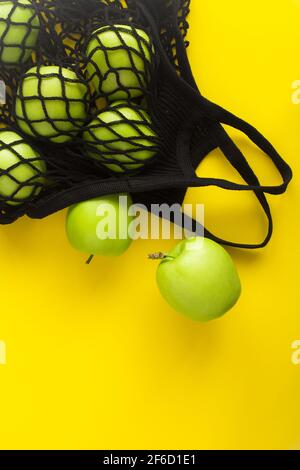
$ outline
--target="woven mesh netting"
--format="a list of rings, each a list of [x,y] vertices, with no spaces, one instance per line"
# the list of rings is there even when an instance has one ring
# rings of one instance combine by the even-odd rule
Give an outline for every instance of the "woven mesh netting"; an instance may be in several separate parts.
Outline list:
[[[29,60],[32,52],[35,48],[40,30],[40,22],[38,13],[34,5],[27,0],[19,0],[16,2],[1,2],[0,35],[1,33],[0,54],[0,61],[8,66],[12,66],[17,63],[23,64]]]
[[[163,147],[156,126],[157,120],[151,113],[150,102],[154,94],[153,84],[156,80],[157,57],[149,26],[142,18],[137,2],[89,0],[76,0],[68,2],[60,0],[31,1],[27,0],[12,0],[1,3],[0,24],[1,45],[0,78],[6,85],[6,103],[0,107],[1,126],[5,126],[6,130],[1,136],[12,135],[9,152],[15,157],[0,165],[0,177],[13,179],[17,167],[21,176],[13,191],[0,193],[1,223],[8,223],[32,209],[34,198],[36,206],[43,200],[95,180],[120,180],[120,175],[147,169]],[[35,175],[26,177],[26,170],[31,159],[40,162],[34,170],[42,174],[40,178]],[[22,144],[32,151],[24,162]],[[3,142],[0,152],[0,157],[8,154],[7,145]],[[163,41],[167,54],[170,50],[165,37]],[[28,186],[32,187],[32,192],[25,191]],[[160,31],[164,36],[166,30],[161,27]],[[17,155],[14,146],[20,151]],[[170,8],[170,1],[165,7]]]
[[[183,39],[185,47],[188,47],[189,43],[186,39],[189,27],[189,24],[187,19],[190,11],[190,0],[180,0],[179,4],[174,5],[174,2],[171,1],[167,3],[167,10],[165,15],[161,19],[161,27],[160,31],[162,44],[171,62],[180,72],[180,68],[178,66],[178,61],[176,45],[176,41],[174,35],[174,25],[176,20],[178,27]]]
[[[0,223],[10,223],[24,214],[37,218],[41,218],[77,202],[106,194],[130,192],[136,202],[144,203],[150,210],[152,203],[182,203],[187,187],[215,185],[225,189],[248,190],[254,191],[268,218],[270,227],[265,241],[259,245],[245,245],[222,241],[230,245],[256,247],[266,244],[272,233],[272,221],[265,193],[279,194],[284,192],[291,177],[291,171],[275,150],[254,128],[202,97],[193,78],[186,52],[190,0],[1,0],[0,5],[0,79],[6,83],[7,104],[0,106],[0,137],[3,141],[0,146]],[[266,187],[261,185],[242,154],[223,129],[222,122],[241,130],[272,159],[284,179],[279,187]],[[244,178],[245,184],[241,185],[213,178],[198,178],[194,172],[202,159],[215,147],[220,147],[226,157]],[[206,231],[206,235],[218,241],[213,235]]]
[[[16,211],[18,212],[17,206],[21,204],[24,199],[28,200],[38,195],[44,186],[46,175],[46,166],[43,158],[41,158],[38,150],[27,144],[23,137],[12,130],[8,129],[0,129],[0,157],[1,165],[0,188],[0,197],[5,198],[8,205],[16,207]]]

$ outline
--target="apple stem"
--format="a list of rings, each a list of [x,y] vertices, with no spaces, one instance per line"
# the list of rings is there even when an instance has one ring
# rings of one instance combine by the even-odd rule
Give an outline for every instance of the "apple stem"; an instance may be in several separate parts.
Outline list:
[[[94,255],[89,255],[91,256],[87,259],[86,264],[89,265],[92,261],[94,257]]]
[[[153,253],[148,255],[148,259],[153,260],[162,260],[168,257],[168,255],[165,255],[167,254],[160,252],[156,252],[158,253]]]

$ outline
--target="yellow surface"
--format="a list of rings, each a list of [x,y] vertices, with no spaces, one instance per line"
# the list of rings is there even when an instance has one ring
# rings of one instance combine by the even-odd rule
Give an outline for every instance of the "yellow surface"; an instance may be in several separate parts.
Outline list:
[[[204,325],[196,324],[173,312],[160,297],[155,281],[156,264],[145,259],[148,253],[159,249],[168,250],[175,242],[137,241],[125,256],[117,260],[98,259],[89,267],[84,265],[85,257],[69,248],[64,231],[65,213],[59,213],[43,221],[22,220],[11,226],[0,228],[1,295],[0,339],[7,343],[7,366],[0,365],[0,448],[38,448],[209,449],[300,448],[299,409],[300,366],[293,365],[291,343],[300,338],[299,275],[300,252],[299,237],[300,106],[291,104],[292,82],[300,78],[300,0],[254,0],[241,2],[237,0],[192,0],[190,56],[197,80],[204,94],[256,125],[277,147],[294,169],[295,179],[286,196],[271,199],[275,222],[275,236],[267,249],[257,252],[231,250],[238,267],[243,285],[243,295],[237,307],[221,320]],[[240,240],[261,238],[265,223],[251,195],[232,194],[224,196],[224,191],[192,190],[187,199],[206,203],[206,223],[219,234]],[[277,178],[265,158],[238,135],[239,140],[263,181],[277,182]],[[202,167],[200,174],[233,175],[216,153]]]

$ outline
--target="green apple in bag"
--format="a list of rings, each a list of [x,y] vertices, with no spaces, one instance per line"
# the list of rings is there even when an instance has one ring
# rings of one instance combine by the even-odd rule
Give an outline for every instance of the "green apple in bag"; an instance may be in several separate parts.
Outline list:
[[[40,27],[39,17],[30,0],[20,0],[16,1],[8,0],[2,0],[0,3],[0,62],[10,66],[17,65],[24,63],[29,59],[31,54],[37,43]]]
[[[34,67],[27,71],[21,80],[18,90],[15,105],[15,111],[18,124],[22,131],[31,136],[39,138],[46,138],[55,143],[64,143],[70,141],[78,134],[85,122],[87,115],[88,101],[88,88],[84,81],[78,77],[75,71],[62,67],[61,66],[44,66]]]
[[[46,164],[37,151],[33,149],[29,143],[26,143],[21,135],[14,131],[6,129],[0,129],[0,201],[3,200],[12,205],[16,205],[20,204],[28,199],[38,195],[45,183]]]
[[[97,94],[105,96],[111,101],[136,98],[143,94],[149,78],[149,66],[151,65],[154,51],[154,46],[147,32],[140,28],[137,28],[132,25],[107,25],[100,28],[93,33],[87,47],[86,53],[88,61],[87,66],[87,73]]]
[[[107,168],[117,173],[121,173],[135,171],[143,168],[158,152],[158,137],[152,123],[150,115],[141,107],[122,101],[114,103],[98,114],[96,118],[89,124],[87,130],[83,133],[83,137],[87,145],[87,152],[89,156],[98,160]]]

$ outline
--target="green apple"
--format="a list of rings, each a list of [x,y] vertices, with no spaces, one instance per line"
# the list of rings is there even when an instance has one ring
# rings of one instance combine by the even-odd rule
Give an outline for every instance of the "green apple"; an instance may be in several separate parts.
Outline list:
[[[116,102],[98,114],[96,118],[89,125],[87,130],[83,133],[83,137],[87,145],[87,152],[89,156],[102,162],[108,169],[119,173],[137,170],[143,168],[145,164],[157,154],[157,146],[158,138],[151,121],[149,114],[141,108],[126,102]]]
[[[161,294],[174,309],[197,321],[210,321],[223,315],[234,306],[241,294],[241,286],[239,276],[232,259],[226,250],[215,242],[205,238],[196,237],[181,241],[174,249],[169,252],[161,262],[157,271],[157,281]]]
[[[131,99],[141,96],[147,84],[149,73],[149,66],[151,65],[154,51],[154,46],[149,36],[144,30],[127,25],[107,25],[96,30],[88,43],[86,53],[88,60],[87,73],[96,92],[107,97],[109,101],[113,101],[123,99]]]
[[[39,194],[45,181],[46,166],[44,161],[40,157],[37,151],[32,148],[29,144],[24,141],[23,137],[14,131],[4,129],[0,129],[0,200],[4,201],[11,205],[18,205]]]
[[[27,61],[36,45],[40,28],[40,21],[31,1],[29,0],[2,0],[0,4],[0,61],[8,65],[18,65]]]
[[[79,132],[87,117],[88,95],[88,88],[84,82],[80,79],[74,71],[58,66],[41,66],[34,67],[27,71],[20,83],[16,98],[15,109],[18,125],[25,133],[32,136],[46,138],[55,143],[63,143],[71,140]]]
[[[117,256],[121,255],[128,249],[132,242],[132,240],[129,235],[129,226],[132,219],[128,214],[128,208],[132,203],[130,195],[120,194],[100,197],[73,205],[68,212],[66,222],[66,230],[68,239],[73,248],[85,253],[92,255],[113,256]]]

